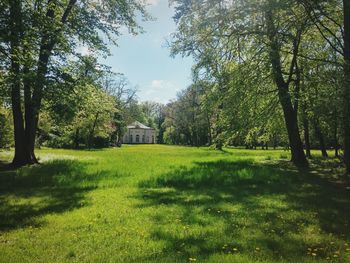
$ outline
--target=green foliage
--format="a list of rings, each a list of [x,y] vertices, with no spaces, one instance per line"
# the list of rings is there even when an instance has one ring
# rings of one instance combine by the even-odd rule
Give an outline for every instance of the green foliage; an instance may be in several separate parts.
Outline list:
[[[50,113],[42,114],[40,119],[39,126],[40,130],[46,134],[46,140],[42,141],[44,145],[59,147],[73,147],[78,148],[80,144],[90,147],[94,146],[93,140],[104,140],[105,142],[96,146],[108,146],[110,135],[114,132],[113,121],[113,117],[117,112],[115,99],[99,88],[90,84],[86,84],[75,88],[78,92],[75,99],[76,103],[72,117],[64,120],[57,121],[53,121],[50,119],[50,115],[56,119],[60,117],[60,113],[57,110]]]
[[[157,138],[156,142],[159,144],[163,144],[164,142],[164,138],[165,128],[163,124],[165,120],[166,110],[166,106],[160,103],[149,101],[145,101],[147,102],[142,102],[140,105],[142,111],[145,116],[146,122],[145,122],[147,126],[151,127],[156,129]]]
[[[112,130],[111,121],[113,116],[116,111],[114,99],[110,96],[101,90],[97,89],[92,86],[88,85],[84,87],[83,86],[84,92],[80,98],[81,107],[75,116],[72,123],[72,130],[79,130],[86,139],[88,145],[89,137],[97,136],[103,138],[108,138]]]
[[[324,147],[338,148],[343,139],[343,135],[339,131],[342,126],[342,111],[341,104],[343,99],[341,94],[343,67],[343,60],[341,55],[342,43],[340,37],[343,31],[342,26],[343,9],[341,1],[236,1],[229,3],[220,0],[210,1],[196,1],[174,0],[172,3],[176,12],[174,18],[177,24],[177,30],[172,36],[170,47],[173,55],[192,56],[196,62],[193,71],[193,85],[200,85],[202,89],[199,108],[206,110],[209,117],[210,135],[208,141],[216,145],[245,145],[249,148],[259,146],[285,146],[290,144],[291,135],[287,133],[286,123],[292,123],[291,116],[295,114],[303,122],[299,124],[299,130],[310,138],[312,148]],[[291,115],[286,114],[286,100],[290,100],[289,110],[296,112]],[[186,139],[191,137],[182,131]],[[276,79],[276,72],[281,73]],[[272,19],[267,19],[268,14]],[[287,91],[284,96],[282,91]],[[188,113],[188,109],[182,109]]]
[[[178,95],[177,101],[168,104],[165,109],[166,113],[163,125],[165,129],[164,138],[165,142],[171,144],[177,144],[197,146],[209,144],[210,138],[210,128],[208,120],[209,116],[207,110],[201,107],[203,97],[201,85],[192,85]]]
[[[3,107],[1,104],[1,99],[0,101],[0,148],[8,148],[12,146],[13,146],[14,141],[13,140],[13,130],[12,117],[11,110],[8,108]]]

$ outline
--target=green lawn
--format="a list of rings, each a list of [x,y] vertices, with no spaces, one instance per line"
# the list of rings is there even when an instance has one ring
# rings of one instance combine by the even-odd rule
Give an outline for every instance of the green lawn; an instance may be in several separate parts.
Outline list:
[[[336,178],[341,172],[335,159],[325,160],[317,157],[309,171],[298,172],[287,162],[288,154],[283,151],[272,151],[227,149],[221,152],[202,148],[191,148],[170,146],[146,145],[91,151],[80,151],[43,149],[38,152],[42,165],[0,172],[0,262],[189,262],[350,262],[350,191]],[[0,160],[10,160],[12,152],[0,152]]]

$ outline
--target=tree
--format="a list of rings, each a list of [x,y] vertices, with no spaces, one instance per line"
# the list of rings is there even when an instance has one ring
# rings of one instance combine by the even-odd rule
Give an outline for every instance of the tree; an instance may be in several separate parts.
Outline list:
[[[298,107],[300,91],[297,79],[299,47],[308,21],[296,3],[289,1],[280,2],[271,0],[267,1],[237,1],[230,3],[221,0],[211,1],[190,1],[176,0],[175,5],[176,12],[175,19],[178,24],[178,31],[173,35],[172,50],[173,54],[191,55],[195,57],[199,67],[210,72],[212,77],[216,79],[218,86],[222,89],[221,94],[225,94],[229,87],[227,79],[231,77],[221,65],[229,63],[245,67],[256,64],[255,73],[259,74],[260,80],[272,80],[277,89],[277,96],[282,109],[292,154],[292,161],[298,166],[303,167],[308,166],[299,132],[298,121]]]
[[[305,154],[303,150],[303,145],[300,137],[297,114],[298,110],[298,99],[295,100],[293,106],[289,89],[295,70],[298,70],[297,58],[299,51],[299,47],[303,31],[303,25],[297,25],[296,32],[292,37],[293,44],[292,47],[292,55],[289,72],[287,81],[283,75],[283,67],[280,53],[281,49],[281,45],[278,36],[278,30],[276,27],[274,19],[274,12],[277,2],[273,1],[269,1],[265,15],[267,31],[267,36],[269,40],[269,56],[272,69],[273,78],[278,89],[279,100],[283,109],[285,122],[287,129],[292,156],[293,163],[302,167],[307,166],[307,162]],[[295,93],[297,98],[299,97],[300,90],[296,86]]]
[[[91,49],[93,53],[98,54],[97,52],[108,53],[107,45],[103,40],[105,35],[114,44],[116,40],[115,36],[119,35],[120,27],[126,27],[133,33],[140,31],[135,19],[137,12],[147,18],[143,5],[136,1],[123,0],[119,1],[111,0],[101,2],[91,1],[66,0],[56,1],[51,0],[43,1],[28,1],[13,0],[9,1],[2,1],[3,9],[6,18],[4,22],[8,26],[9,34],[1,30],[0,44],[1,48],[10,45],[9,49],[0,50],[9,58],[9,63],[5,63],[4,69],[9,72],[8,84],[11,88],[11,97],[14,121],[15,153],[12,165],[19,166],[37,162],[34,152],[34,148],[38,122],[43,98],[45,96],[47,83],[49,79],[55,76],[58,65],[64,63],[70,55],[80,56],[76,51],[77,47],[83,43]]]
[[[165,111],[165,119],[162,128],[165,129],[164,135],[164,139],[166,143],[180,144],[184,145],[199,146],[209,144],[209,126],[206,113],[203,107],[203,91],[198,83],[189,86],[189,87],[178,94],[177,100],[167,105]]]
[[[343,0],[344,10],[344,65],[343,100],[343,108],[344,114],[343,112],[344,134],[344,157],[346,168],[347,173],[350,174],[350,0]]]
[[[113,117],[116,111],[114,98],[107,94],[102,90],[90,85],[86,85],[83,89],[84,89],[84,93],[80,98],[80,108],[74,119],[72,123],[72,129],[74,132],[75,136],[79,136],[83,138],[86,145],[90,150],[94,145],[93,139],[97,136],[102,139],[105,139],[108,143],[110,134],[114,131],[112,125]],[[79,139],[77,137],[75,141]]]
[[[12,136],[13,130],[13,125],[11,121],[11,112],[9,108],[4,106],[1,102],[1,98],[0,101],[0,148],[6,148],[12,146],[13,146],[13,140]]]
[[[342,57],[342,66],[343,70],[342,83],[342,91],[341,95],[342,101],[342,122],[344,146],[344,161],[347,174],[350,174],[350,2],[347,0],[334,0],[330,1],[318,0],[300,0],[300,2],[304,7],[309,16],[325,41],[336,54]]]

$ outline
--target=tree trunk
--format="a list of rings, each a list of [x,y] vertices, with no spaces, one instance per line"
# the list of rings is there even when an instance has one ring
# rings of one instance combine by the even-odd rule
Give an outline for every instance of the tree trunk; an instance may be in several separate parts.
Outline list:
[[[25,113],[24,117],[25,127],[25,149],[30,159],[29,164],[38,163],[37,159],[34,152],[35,140],[36,130],[34,131],[33,136],[30,136],[29,130],[30,131],[31,131],[33,126],[32,119],[33,113],[32,104],[31,91],[33,84],[32,78],[29,76],[30,72],[29,67],[25,65],[23,71],[23,77],[24,99],[24,105]],[[33,139],[31,138],[34,137]]]
[[[334,149],[335,153],[335,157],[337,158],[339,157],[338,140],[338,112],[335,108],[335,110],[333,115],[334,121],[333,137]]]
[[[45,30],[42,34],[40,44],[39,55],[37,64],[36,77],[34,83],[32,98],[28,97],[30,101],[26,103],[29,105],[28,112],[26,110],[26,138],[28,150],[33,160],[37,162],[34,152],[36,133],[39,119],[39,115],[43,94],[43,90],[45,86],[46,80],[46,76],[48,69],[48,63],[53,49],[57,41],[55,33],[48,30]],[[54,19],[55,15],[55,5],[49,5],[46,14],[46,18]],[[63,15],[61,21],[64,24],[71,9],[69,3],[67,7],[69,11],[67,14],[67,9],[66,10]]]
[[[293,110],[291,103],[288,102],[283,100],[284,95],[280,95],[280,98],[284,114],[288,135],[289,141],[292,157],[292,161],[296,166],[301,167],[307,167],[308,165],[305,154],[303,150],[303,145],[301,140],[299,131],[298,127],[298,123],[296,114]]]
[[[88,149],[91,149],[92,139],[97,123],[98,119],[99,113],[96,113],[95,119],[93,124],[92,128],[89,133],[88,144]]]
[[[211,124],[209,114],[210,113],[206,112],[206,119],[208,127],[208,136],[207,134],[208,138],[207,139],[210,146],[212,143],[212,134],[211,129],[212,131],[211,126]]]
[[[39,55],[38,65],[37,70],[35,83],[34,84],[33,93],[32,98],[25,96],[25,100],[30,99],[30,101],[26,101],[25,123],[26,123],[25,135],[26,141],[26,149],[30,157],[31,161],[30,163],[38,163],[34,151],[35,146],[36,134],[39,118],[39,112],[41,107],[41,103],[43,94],[43,90],[45,85],[49,58],[54,45],[53,43],[47,44],[49,40],[43,37]]]
[[[304,138],[306,154],[307,158],[312,158],[311,153],[310,133],[309,128],[309,122],[306,110],[306,107],[303,102],[302,107],[302,116],[303,122],[304,134]]]
[[[222,128],[220,123],[219,122],[220,115],[218,112],[216,115],[216,121],[215,134],[216,132],[214,139],[215,137],[215,149],[218,150],[222,150],[223,146],[222,137],[221,139]],[[218,107],[218,111],[222,111],[221,110],[223,106],[221,103]]]
[[[318,139],[320,145],[320,149],[323,157],[328,157],[328,156],[325,144],[324,138],[319,122],[319,120],[315,119],[314,122],[315,135]]]
[[[278,140],[277,135],[274,131],[273,136],[273,149],[275,150],[276,149],[278,145]]]
[[[297,113],[293,107],[289,90],[289,83],[285,81],[283,76],[282,69],[280,53],[279,54],[280,48],[276,35],[277,31],[274,24],[273,15],[271,8],[269,8],[266,12],[267,34],[270,42],[269,45],[270,52],[269,53],[270,61],[272,68],[273,77],[277,87],[278,91],[279,101],[282,107],[290,145],[292,158],[292,162],[298,167],[307,167],[308,163],[305,154],[303,150],[303,145],[300,136],[298,125]],[[296,59],[297,50],[294,50],[294,59]]]
[[[74,140],[74,149],[78,149],[79,147],[79,128],[77,128],[75,133]]]
[[[344,62],[345,60],[344,69],[343,95],[343,109],[344,113],[343,115],[344,121],[343,119],[344,139],[344,161],[346,166],[346,170],[347,174],[350,174],[350,0],[343,0],[344,10]]]
[[[301,113],[303,126],[304,132],[304,141],[305,145],[306,157],[310,159],[312,158],[311,151],[310,134],[309,123],[309,119],[307,111],[308,106],[306,101],[305,99],[301,101]],[[298,76],[297,81],[301,92],[305,92],[304,73],[304,68],[300,67],[297,71]]]
[[[12,110],[13,114],[14,128],[15,150],[14,158],[12,163],[15,167],[24,165],[28,163],[29,156],[28,156],[24,146],[24,142],[25,140],[24,136],[25,132],[24,130],[23,115],[21,107],[20,83],[19,74],[20,74],[19,69],[19,64],[12,59],[11,66],[11,72],[13,76],[11,91]]]
[[[309,123],[307,118],[306,116],[303,120],[304,132],[304,136],[305,146],[306,154],[307,158],[312,158],[311,151],[310,134],[309,127]]]
[[[13,116],[14,126],[15,152],[13,160],[12,165],[16,167],[24,165],[31,163],[31,159],[28,151],[25,145],[25,129],[23,119],[23,115],[21,101],[21,80],[20,63],[18,60],[20,48],[20,39],[22,30],[21,9],[21,0],[11,0],[10,3],[10,33],[11,41],[10,39],[11,53],[11,69],[10,69],[12,81],[11,90],[11,99]]]

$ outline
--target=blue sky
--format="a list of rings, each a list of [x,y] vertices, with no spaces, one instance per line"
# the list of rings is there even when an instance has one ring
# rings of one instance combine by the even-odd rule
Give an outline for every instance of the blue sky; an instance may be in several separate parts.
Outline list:
[[[165,103],[175,98],[177,92],[187,87],[191,82],[191,73],[192,59],[179,56],[171,59],[169,49],[164,45],[170,33],[174,32],[176,28],[172,18],[174,11],[168,5],[168,0],[146,0],[149,4],[148,10],[155,19],[155,21],[142,22],[141,25],[144,29],[145,33],[134,36],[126,33],[119,37],[118,47],[111,47],[112,56],[105,60],[101,58],[101,62],[112,67],[113,71],[125,74],[132,86],[137,86],[138,92],[137,94],[140,101],[150,100]]]

